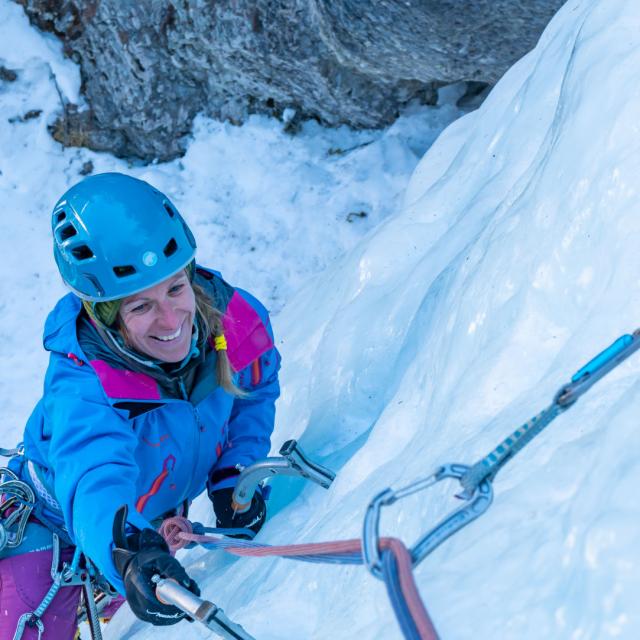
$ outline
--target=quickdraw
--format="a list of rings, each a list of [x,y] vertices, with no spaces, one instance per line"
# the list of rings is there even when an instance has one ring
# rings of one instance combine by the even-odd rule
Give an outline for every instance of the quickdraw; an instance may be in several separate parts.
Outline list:
[[[387,489],[374,497],[367,508],[364,523],[362,546],[365,566],[375,577],[380,578],[382,574],[382,563],[379,551],[379,524],[382,507],[391,505],[401,499],[430,487],[446,479],[461,479],[471,467],[460,464],[448,464],[441,467],[428,477],[395,491]],[[493,489],[490,481],[484,480],[467,504],[457,509],[442,520],[424,536],[409,550],[414,567],[434,549],[452,535],[484,513],[492,503]]]
[[[569,408],[599,380],[629,357],[640,348],[640,328],[632,334],[625,334],[581,368],[573,375],[569,383],[560,388],[550,405],[517,429],[486,456],[471,466],[460,464],[449,464],[441,466],[431,475],[396,491],[389,488],[375,496],[368,506],[365,517],[362,536],[363,552],[367,569],[378,578],[382,569],[379,553],[379,523],[381,509],[407,496],[430,487],[444,479],[451,478],[458,480],[463,490],[455,496],[466,503],[439,522],[420,539],[411,550],[412,561],[415,566],[447,539],[484,513],[491,504],[493,495],[492,482],[499,470],[559,415]]]

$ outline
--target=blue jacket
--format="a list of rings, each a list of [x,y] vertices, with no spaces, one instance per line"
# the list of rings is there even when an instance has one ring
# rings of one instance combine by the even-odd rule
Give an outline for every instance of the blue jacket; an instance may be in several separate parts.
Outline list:
[[[246,397],[235,398],[218,386],[214,376],[216,351],[208,347],[192,377],[191,392],[174,397],[151,375],[117,366],[117,362],[101,357],[100,349],[84,352],[79,339],[82,312],[81,301],[72,293],[62,298],[46,320],[43,345],[51,354],[44,385],[44,393],[25,427],[25,457],[37,471],[40,494],[48,492],[58,502],[69,536],[96,565],[117,590],[124,594],[124,587],[111,559],[114,512],[125,503],[129,507],[129,524],[140,529],[151,526],[150,521],[197,497],[209,482],[209,489],[233,486],[235,479],[220,471],[238,465],[245,466],[268,454],[275,413],[274,403],[279,394],[278,373],[280,361],[265,308],[247,292],[230,287],[217,273],[198,268],[196,281],[205,288],[225,317],[223,322],[236,384],[249,392]],[[212,487],[212,476],[224,478]]]

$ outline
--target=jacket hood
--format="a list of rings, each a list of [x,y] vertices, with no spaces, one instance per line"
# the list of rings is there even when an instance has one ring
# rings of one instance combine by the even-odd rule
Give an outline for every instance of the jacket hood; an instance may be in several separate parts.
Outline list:
[[[71,353],[77,354],[79,347],[77,336],[76,325],[78,317],[82,308],[81,300],[74,293],[69,293],[59,300],[55,307],[49,314],[45,322],[43,337],[43,345],[47,351],[60,353],[64,355]]]

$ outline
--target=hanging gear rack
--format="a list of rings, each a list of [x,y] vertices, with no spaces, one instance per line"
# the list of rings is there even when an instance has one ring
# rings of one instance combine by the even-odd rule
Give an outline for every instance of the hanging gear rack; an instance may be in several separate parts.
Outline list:
[[[36,627],[38,631],[38,640],[39,640],[45,631],[42,617],[60,589],[64,587],[81,586],[85,595],[88,621],[91,631],[93,640],[102,640],[98,616],[92,596],[92,576],[89,567],[81,568],[82,556],[80,549],[76,548],[71,563],[60,563],[60,540],[57,534],[53,532],[53,547],[51,571],[52,584],[39,606],[34,611],[25,613],[20,617],[13,640],[21,640],[27,626]]]
[[[0,553],[6,548],[11,549],[17,548],[22,542],[27,523],[34,509],[36,502],[35,492],[28,484],[20,480],[14,472],[7,468],[1,467],[0,472]],[[1,455],[7,455],[14,451],[19,455],[18,450],[12,450]]]
[[[76,548],[72,562],[60,564],[60,541],[71,543],[67,533],[56,526],[44,515],[40,501],[46,500],[50,507],[55,498],[38,495],[30,485],[18,478],[17,474],[7,468],[0,468],[0,496],[4,497],[0,504],[0,551],[5,547],[17,548],[21,544],[29,518],[34,516],[53,532],[53,545],[51,573],[53,583],[41,603],[34,611],[23,614],[19,620],[13,640],[21,640],[27,626],[36,627],[39,639],[44,633],[44,625],[41,618],[60,589],[67,586],[81,586],[84,609],[78,621],[87,621],[93,640],[102,640],[99,617],[101,611],[116,593],[91,562]],[[280,449],[280,457],[267,458],[244,469],[239,476],[236,492],[239,501],[251,501],[254,493],[264,480],[280,475],[298,476],[328,488],[335,477],[335,473],[310,459],[295,440],[287,440]],[[230,640],[254,640],[241,626],[231,621],[221,608],[205,600],[200,600],[187,591],[181,592],[178,585],[156,576],[158,595],[170,603],[174,602],[188,614],[221,637]],[[209,528],[199,525],[198,532],[253,537],[255,533],[248,529],[231,529]],[[23,446],[12,449],[0,449],[0,455],[11,458],[24,454]],[[95,589],[103,596],[100,603],[95,603]]]

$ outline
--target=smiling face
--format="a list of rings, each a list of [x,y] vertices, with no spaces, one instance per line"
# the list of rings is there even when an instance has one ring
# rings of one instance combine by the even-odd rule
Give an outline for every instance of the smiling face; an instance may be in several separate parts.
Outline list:
[[[195,296],[186,272],[183,270],[155,286],[123,299],[119,314],[129,345],[139,352],[168,363],[177,363],[185,358],[191,347],[192,330],[196,309]]]

